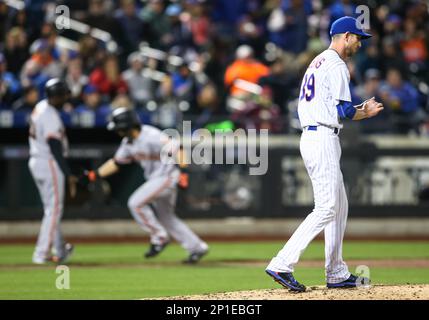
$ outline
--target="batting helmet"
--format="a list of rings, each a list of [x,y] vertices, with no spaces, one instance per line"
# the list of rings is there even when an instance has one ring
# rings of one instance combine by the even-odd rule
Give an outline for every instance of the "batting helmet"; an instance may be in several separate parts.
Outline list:
[[[141,124],[138,114],[133,110],[125,107],[121,107],[114,110],[111,115],[111,118],[107,126],[107,130],[127,130],[136,127],[140,126]]]
[[[70,93],[70,91],[66,83],[58,78],[55,78],[51,79],[46,83],[45,88],[46,95],[48,98],[58,96],[64,96]]]

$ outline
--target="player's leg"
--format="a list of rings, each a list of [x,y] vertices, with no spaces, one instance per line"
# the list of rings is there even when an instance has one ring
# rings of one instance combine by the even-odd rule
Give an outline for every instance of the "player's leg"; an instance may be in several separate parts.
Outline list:
[[[55,161],[51,161],[50,167],[51,173],[53,177],[53,193],[55,201],[55,205],[58,211],[51,230],[52,234],[50,236],[53,242],[52,246],[53,246],[54,255],[60,259],[64,257],[66,253],[65,250],[65,243],[62,235],[61,226],[61,221],[63,214],[64,207],[65,189],[65,177],[61,170]]]
[[[33,262],[38,263],[42,263],[46,262],[49,258],[50,254],[50,247],[48,239],[48,236],[51,223],[52,213],[53,211],[47,198],[47,190],[50,189],[46,187],[47,182],[46,178],[39,177],[35,178],[33,173],[34,180],[38,189],[42,202],[44,212],[42,220],[40,227],[35,249],[33,255]]]
[[[29,165],[30,171],[33,177],[39,192],[43,204],[44,214],[37,241],[35,251],[33,257],[33,261],[37,263],[42,263],[49,259],[54,238],[57,234],[56,232],[59,220],[62,213],[62,203],[60,200],[59,193],[55,191],[59,189],[58,180],[57,178],[55,181],[52,169],[52,165],[50,165],[48,160],[35,159],[31,159]]]
[[[61,216],[57,223],[59,224],[55,231],[53,239],[54,239],[53,244],[53,255],[57,257],[63,257],[65,254],[65,242],[62,233],[60,224],[61,222],[61,220],[60,220],[62,217]]]
[[[335,137],[324,135],[316,135],[309,137],[303,135],[301,139],[300,146],[301,154],[312,183],[314,196],[315,206],[313,210],[300,225],[280,252],[271,261],[267,269],[273,271],[290,273],[294,271],[294,267],[302,254],[308,245],[334,218],[336,213],[335,210],[337,200],[339,164],[339,158],[335,151],[339,142]]]
[[[342,174],[340,174],[340,187],[338,191],[338,209],[334,220],[333,220],[325,227],[325,263],[326,281],[329,283],[336,283],[341,282],[349,278],[350,273],[346,264],[342,258],[342,247],[348,212],[348,202],[345,187],[343,181]]]
[[[177,189],[175,188],[170,188],[167,194],[156,199],[153,203],[159,220],[166,229],[169,234],[186,250],[191,254],[196,253],[202,253],[208,251],[208,245],[203,241],[180,219],[176,216],[175,211],[177,193]]]
[[[138,188],[130,197],[128,201],[128,206],[134,218],[143,230],[144,230],[150,234],[150,242],[154,245],[163,245],[169,241],[168,233],[158,220],[154,212],[149,204],[157,197],[164,192],[171,184],[170,178],[166,177],[162,177],[158,178],[155,178],[148,181]]]

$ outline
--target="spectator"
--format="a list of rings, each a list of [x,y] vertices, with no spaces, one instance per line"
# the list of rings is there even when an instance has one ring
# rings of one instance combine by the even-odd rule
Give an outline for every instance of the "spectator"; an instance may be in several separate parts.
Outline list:
[[[43,98],[44,94],[44,85],[50,78],[61,77],[63,72],[63,65],[58,61],[56,61],[52,55],[52,50],[46,39],[39,39],[32,45],[34,52],[28,61],[26,61],[22,69],[20,77],[22,85],[25,87],[31,85],[35,85],[39,88],[39,92]]]
[[[333,4],[328,7],[328,10],[330,21],[328,28],[328,30],[330,30],[332,23],[336,20],[344,16],[356,16],[357,14],[356,9],[356,5],[353,4],[351,0],[335,0]]]
[[[386,82],[383,83],[380,89],[380,96],[385,107],[392,113],[396,132],[399,133],[406,133],[410,131],[418,132],[418,127],[424,117],[423,111],[418,104],[418,91],[408,82],[403,80],[400,70],[393,68],[389,68],[386,77]]]
[[[75,108],[75,112],[79,115],[81,124],[85,121],[81,118],[86,116],[91,118],[90,122],[96,126],[104,126],[111,112],[111,107],[107,104],[103,104],[101,97],[97,90],[95,86],[88,84],[83,90],[83,103]]]
[[[133,102],[132,101],[126,93],[120,93],[115,97],[114,97],[111,103],[111,108],[115,109],[118,108],[124,107],[125,108],[134,108]]]
[[[23,89],[23,97],[20,98],[13,103],[12,108],[14,111],[18,111],[31,112],[36,104],[39,102],[39,94],[38,89],[34,86],[28,86]]]
[[[192,72],[190,66],[192,64],[188,61],[183,60],[182,62],[172,74],[171,76],[172,82],[172,86],[173,94],[179,102],[179,108],[184,112],[197,113],[197,108],[196,97],[198,92],[202,86],[200,79]],[[204,75],[203,78],[204,81]]]
[[[11,25],[12,20],[16,13],[16,10],[9,7],[5,1],[0,1],[0,39],[2,40],[4,39],[8,29]]]
[[[395,42],[399,42],[403,35],[401,30],[402,20],[400,16],[395,14],[390,14],[384,23],[383,27],[383,31],[384,35],[383,38],[387,37],[391,37],[393,38]]]
[[[230,61],[231,52],[232,48],[228,42],[222,39],[217,36],[215,36],[212,42],[212,45],[208,48],[206,57],[208,57],[205,64],[204,70],[207,74],[210,79],[216,86],[218,93],[222,96],[226,95],[224,84],[224,78],[225,70],[227,66]]]
[[[196,0],[187,0],[186,2],[189,15],[184,15],[184,23],[188,25],[188,27],[192,34],[193,40],[194,45],[198,48],[204,47],[208,45],[209,39],[210,34],[211,22],[209,18],[206,13],[205,9],[204,4]]]
[[[12,72],[15,76],[19,76],[20,71],[25,62],[29,58],[27,38],[26,34],[21,27],[14,27],[8,31],[6,37],[4,51],[4,55],[8,64],[8,71]]]
[[[299,82],[297,75],[287,68],[284,59],[278,57],[270,66],[270,73],[266,76],[261,77],[258,84],[264,87],[268,86],[272,90],[273,100],[274,104],[280,106],[282,111],[287,112],[286,105],[287,100],[293,97],[294,99],[294,91],[297,82]]]
[[[240,18],[246,11],[246,5],[249,0],[233,0],[235,1],[227,0],[217,0],[213,2],[213,9],[212,16],[214,20],[224,26],[226,30],[231,30],[231,28],[237,24]]]
[[[303,0],[292,0],[290,7],[284,10],[281,6],[281,1],[279,0],[277,8],[272,13],[269,19],[268,24],[269,36],[271,41],[286,51],[295,54],[303,53],[307,48],[308,36],[308,13],[305,8]]]
[[[7,72],[7,63],[4,55],[0,52],[0,103],[5,107],[11,107],[11,103],[18,98],[18,96],[21,91],[21,87],[19,82],[16,78],[11,72]]]
[[[254,95],[252,100],[247,101],[244,108],[233,113],[231,119],[240,127],[247,130],[252,129],[260,130],[263,129],[268,129],[270,133],[280,133],[282,129],[281,109],[272,102],[272,91],[268,87],[264,87],[260,95]]]
[[[82,65],[84,73],[88,74],[96,68],[103,63],[107,55],[105,48],[102,47],[96,39],[89,35],[83,35],[79,40],[79,50],[78,54],[82,61]]]
[[[61,3],[67,6],[70,10],[72,18],[73,18],[80,21],[84,21],[86,18],[88,12],[89,6],[88,0],[61,0]]]
[[[45,23],[41,26],[41,30],[40,39],[46,40],[47,43],[51,51],[51,54],[54,60],[62,62],[65,66],[67,64],[69,57],[69,51],[65,49],[60,48],[57,43],[57,30],[53,24],[49,23]]]
[[[400,44],[406,62],[410,64],[414,64],[419,69],[426,70],[427,66],[428,52],[427,42],[428,40],[425,35],[424,31],[417,28],[416,22],[410,19],[406,19],[404,22],[404,28],[405,32],[404,37]]]
[[[348,0],[315,1],[309,0],[182,0],[178,1],[154,0],[90,0],[32,1],[22,10],[13,9],[0,0],[0,50],[6,58],[8,71],[19,78],[24,89],[22,95],[4,94],[2,104],[8,108],[18,98],[12,108],[29,109],[35,96],[34,87],[40,89],[38,98],[43,98],[43,84],[51,77],[63,77],[71,88],[73,105],[82,105],[82,91],[88,83],[95,87],[102,102],[110,104],[112,99],[118,104],[147,108],[159,126],[167,127],[191,113],[199,115],[203,120],[214,115],[227,118],[227,112],[246,106],[245,102],[260,90],[259,86],[271,88],[273,104],[280,106],[282,113],[292,110],[291,98],[296,97],[300,83],[299,79],[312,58],[325,48],[324,36],[332,20],[345,15],[356,16],[356,1]],[[420,91],[419,101],[399,104],[393,98],[387,99],[385,112],[376,120],[391,118],[398,123],[403,119],[416,118],[413,104],[418,111],[428,107],[425,86],[427,82],[429,54],[427,1],[389,1],[371,11],[372,41],[349,63],[356,64],[355,72],[351,71],[351,90],[353,100],[358,102],[379,89],[382,77],[392,68],[401,70],[402,78],[409,78]],[[67,41],[59,41],[54,23],[56,4],[68,5],[73,18],[110,33],[120,46],[113,57],[109,57],[110,43],[91,37],[92,32],[75,39],[75,33],[68,30],[61,30],[62,37],[78,40],[77,54],[62,46]],[[161,57],[156,66],[149,66],[150,60],[143,60],[139,54],[129,55],[137,50],[141,41],[167,52],[166,61]],[[365,122],[365,132],[383,132],[381,124],[371,119]],[[410,90],[390,88],[387,80],[382,87],[396,97]],[[186,61],[177,68],[177,56]],[[418,127],[418,121],[414,121],[406,127]],[[168,80],[159,85],[164,73]],[[236,59],[232,63],[230,58],[235,51]],[[396,132],[405,130],[395,125]],[[162,90],[166,96],[158,96]],[[371,131],[376,126],[379,130]]]
[[[386,75],[388,68],[394,68],[400,70],[402,74],[406,73],[408,69],[401,51],[398,43],[395,42],[394,38],[390,37],[386,37],[382,42],[382,49],[383,55],[381,61],[381,71]]]
[[[173,82],[171,77],[166,76],[162,81],[157,91],[158,101],[158,105],[152,105],[156,108],[151,109],[152,115],[152,122],[161,128],[174,128],[178,127],[181,122],[183,118],[183,113],[179,108],[179,104],[173,93]]]
[[[164,2],[161,0],[149,0],[145,7],[141,11],[139,16],[146,25],[150,26],[150,30],[147,39],[152,46],[159,48],[161,45],[161,40],[169,31],[169,24],[168,17],[164,13]]]
[[[360,103],[373,97],[378,101],[381,101],[380,95],[381,79],[381,72],[377,69],[368,69],[364,74],[364,81],[359,85],[355,88],[354,92],[357,99],[356,104],[360,104]],[[391,121],[389,121],[390,115],[389,110],[385,110],[376,117],[371,118],[366,120],[359,123],[362,132],[367,133],[387,133],[392,130],[391,125]]]
[[[282,0],[274,0],[270,3],[272,3],[272,9],[267,21],[267,27],[269,40],[278,46],[283,48],[283,38],[282,33],[284,29],[286,23],[286,19],[282,5]]]
[[[427,24],[429,17],[429,5],[427,1],[423,0],[417,0],[415,1],[410,1],[410,3],[407,3],[408,7],[406,11],[406,17],[414,21],[419,29],[428,28]]]
[[[314,1],[312,0],[303,0],[303,4],[306,14],[309,15],[313,12],[313,5]],[[282,0],[282,8],[286,10],[292,7],[293,5],[293,0]],[[320,10],[316,13],[320,14]]]
[[[246,13],[240,17],[236,31],[239,43],[248,45],[252,47],[255,52],[255,56],[262,56],[264,51],[265,47],[266,40],[264,35],[266,22],[265,21],[265,17],[262,17],[263,13],[263,9],[262,4],[258,1],[248,1],[246,5]]]
[[[209,83],[202,87],[202,89],[198,92],[197,99],[198,106],[200,109],[202,114],[206,113],[212,115],[217,113],[218,112],[219,104],[219,99],[216,88],[212,83]]]
[[[358,68],[357,72],[359,72],[359,76],[363,76],[367,70],[380,68],[382,58],[378,47],[378,44],[373,41],[367,45],[363,54],[358,54],[356,58],[357,61],[356,61]]]
[[[142,107],[146,105],[146,103],[154,99],[155,81],[148,76],[143,72],[145,65],[144,61],[145,61],[144,57],[138,52],[134,52],[128,57],[128,61],[129,69],[123,72],[122,77],[127,84],[131,98],[137,105],[137,107]]]
[[[236,58],[234,62],[227,67],[224,78],[224,83],[227,88],[232,99],[228,103],[228,107],[234,109],[234,104],[238,98],[238,100],[245,98],[249,93],[249,92],[237,86],[236,81],[240,79],[252,84],[257,84],[260,78],[269,74],[269,68],[253,58],[253,49],[245,44],[236,49]]]
[[[356,96],[362,101],[375,97],[378,102],[379,100],[379,93],[381,82],[381,74],[379,70],[375,69],[368,69],[364,75],[364,80],[361,84],[356,87],[355,92]]]
[[[90,75],[90,83],[96,87],[99,92],[103,95],[108,98],[113,98],[119,94],[122,93],[122,94],[127,92],[127,84],[122,78],[116,56],[110,54],[105,60],[102,66],[94,70]]]
[[[39,34],[39,30],[32,25],[28,19],[27,13],[25,9],[21,10],[17,10],[15,14],[13,16],[10,27],[16,27],[22,29],[25,34],[26,34],[26,38],[31,42],[32,42],[37,39],[37,37]]]
[[[183,8],[178,4],[174,3],[169,5],[166,9],[165,13],[168,18],[169,32],[164,34],[161,40],[162,46],[165,50],[168,50],[175,46],[193,47],[193,39],[191,30],[183,24]]]
[[[382,97],[384,101],[392,110],[407,113],[416,111],[419,107],[417,103],[417,91],[409,82],[403,81],[402,76],[400,70],[393,68],[389,68],[387,72],[386,78],[386,82],[383,84],[381,89],[382,93]]]
[[[25,2],[25,9],[28,15],[28,19],[30,26],[39,26],[45,21],[46,0],[33,0]]]
[[[137,49],[137,47],[140,42],[144,37],[147,28],[137,14],[137,9],[135,4],[135,0],[120,0],[120,8],[115,13],[115,18],[118,22],[121,27],[122,33],[122,41],[126,52],[131,52]]]
[[[70,60],[68,64],[66,73],[65,80],[71,92],[71,103],[76,106],[81,102],[81,98],[82,92],[84,87],[88,84],[89,80],[88,76],[83,73],[82,66],[82,60],[78,57]]]
[[[98,28],[111,34],[116,41],[120,41],[123,37],[119,23],[114,18],[110,12],[109,13],[108,1],[98,0],[90,0],[89,3],[88,15],[83,22],[91,26],[91,27]]]

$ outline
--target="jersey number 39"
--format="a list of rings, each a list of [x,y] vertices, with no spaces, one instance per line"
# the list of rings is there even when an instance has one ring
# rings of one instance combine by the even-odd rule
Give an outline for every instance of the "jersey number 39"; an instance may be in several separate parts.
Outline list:
[[[308,74],[305,74],[304,80],[303,83],[301,90],[300,100],[302,100],[305,96],[306,101],[310,101],[314,98],[315,94],[315,81],[314,74],[311,74],[309,77]]]

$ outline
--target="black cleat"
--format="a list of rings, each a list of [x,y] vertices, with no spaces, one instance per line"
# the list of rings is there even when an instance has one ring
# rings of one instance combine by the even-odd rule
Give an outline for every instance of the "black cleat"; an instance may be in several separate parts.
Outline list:
[[[169,243],[169,241],[166,242],[162,244],[151,244],[149,249],[145,252],[144,257],[147,258],[151,258],[157,256],[158,254],[162,252]]]
[[[302,292],[306,291],[306,287],[298,282],[295,278],[294,278],[292,273],[285,273],[272,271],[267,269],[266,273],[270,276],[278,283],[291,291],[298,292]]]
[[[206,250],[198,252],[195,252],[190,254],[187,259],[183,260],[183,263],[186,264],[194,264],[198,263],[201,258],[207,254],[209,250],[207,248]]]

